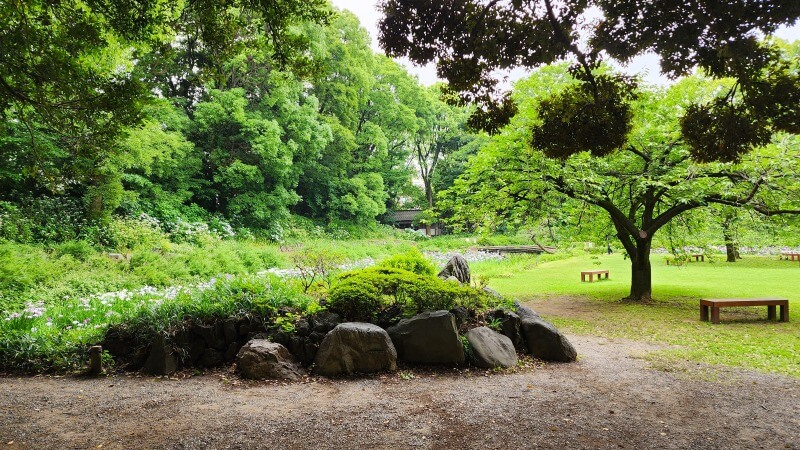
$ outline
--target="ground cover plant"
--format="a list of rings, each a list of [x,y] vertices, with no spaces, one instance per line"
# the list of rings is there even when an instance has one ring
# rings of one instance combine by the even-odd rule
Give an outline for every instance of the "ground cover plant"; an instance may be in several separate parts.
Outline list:
[[[799,268],[796,261],[778,260],[777,256],[747,256],[735,263],[724,263],[724,254],[719,254],[716,262],[693,262],[680,266],[666,265],[667,254],[653,256],[653,285],[660,294],[647,304],[622,301],[630,282],[630,264],[619,254],[607,255],[582,255],[548,262],[535,257],[518,257],[512,261],[513,269],[509,271],[504,262],[489,261],[473,264],[473,272],[490,276],[489,286],[506,295],[532,302],[533,308],[549,312],[544,315],[560,328],[572,333],[624,338],[663,344],[670,346],[649,356],[665,368],[679,368],[685,361],[736,366],[800,377],[800,299],[789,280],[797,276]],[[762,297],[767,296],[789,298],[791,319],[788,323],[767,321],[765,308],[726,308],[722,310],[722,325],[699,321],[699,298]],[[597,268],[610,269],[610,279],[592,283],[580,283],[579,271]]]
[[[0,370],[35,372],[80,370],[85,362],[87,347],[101,343],[108,329],[121,326],[132,340],[145,345],[158,335],[172,335],[187,323],[200,323],[225,319],[255,317],[267,327],[291,333],[297,320],[322,309],[319,299],[350,319],[376,320],[373,312],[389,306],[386,296],[404,300],[391,315],[395,321],[406,315],[436,307],[448,308],[456,306],[485,307],[497,303],[479,291],[440,280],[434,276],[437,267],[408,241],[394,238],[391,233],[379,238],[338,241],[322,237],[302,243],[291,241],[282,244],[236,240],[216,240],[203,245],[164,241],[161,248],[137,248],[118,261],[83,242],[68,242],[55,247],[29,244],[0,244],[0,291],[3,301],[0,313]],[[348,285],[370,283],[376,279],[365,275],[377,270],[393,274],[394,290],[383,286],[375,297],[377,304],[362,304],[365,299],[340,294],[347,291]],[[328,295],[333,284],[340,284],[339,294]],[[360,267],[376,265],[376,269],[355,269]],[[452,245],[452,238],[441,241]]]
[[[219,318],[257,316],[277,319],[279,310],[307,313],[320,309],[314,299],[305,295],[289,282],[270,274],[237,276],[229,275],[190,285],[178,285],[160,289],[149,286],[131,290],[123,290],[67,299],[54,303],[27,303],[23,310],[7,313],[0,322],[0,369],[33,372],[82,370],[88,346],[101,343],[110,326],[122,325],[142,343],[150,342],[155,336],[173,331],[183,322],[189,320],[200,322]]]

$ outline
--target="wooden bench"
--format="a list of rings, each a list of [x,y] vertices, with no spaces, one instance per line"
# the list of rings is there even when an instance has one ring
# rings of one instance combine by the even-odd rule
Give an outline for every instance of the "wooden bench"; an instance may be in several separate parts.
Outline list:
[[[712,323],[717,324],[720,322],[719,315],[719,308],[724,307],[749,306],[767,306],[768,310],[768,320],[772,320],[776,319],[776,306],[780,306],[780,321],[785,322],[789,322],[789,310],[788,299],[770,298],[730,298],[726,299],[700,299],[700,321],[709,321],[709,307],[711,311],[710,319]]]
[[[605,274],[605,279],[608,279],[609,275],[609,270],[590,270],[586,271],[581,271],[581,281],[584,282],[586,281],[586,276],[589,275],[589,282],[592,282],[594,275],[598,275],[597,276],[598,281],[602,279],[602,275]]]
[[[695,254],[691,255],[695,260],[697,262],[704,262],[704,254]]]
[[[800,252],[784,251],[786,252],[781,252],[779,259],[783,259],[785,256],[787,260],[791,260],[793,261],[796,259],[800,261]]]

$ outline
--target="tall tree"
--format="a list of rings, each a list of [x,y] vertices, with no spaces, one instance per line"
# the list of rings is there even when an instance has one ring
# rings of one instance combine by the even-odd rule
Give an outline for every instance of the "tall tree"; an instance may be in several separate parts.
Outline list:
[[[423,185],[428,208],[433,208],[435,199],[433,187],[434,176],[439,163],[449,154],[457,150],[461,143],[461,138],[465,135],[464,124],[466,113],[439,100],[441,86],[432,86],[424,92],[416,112],[418,124],[417,131],[413,139],[413,149],[414,161],[418,169]]]

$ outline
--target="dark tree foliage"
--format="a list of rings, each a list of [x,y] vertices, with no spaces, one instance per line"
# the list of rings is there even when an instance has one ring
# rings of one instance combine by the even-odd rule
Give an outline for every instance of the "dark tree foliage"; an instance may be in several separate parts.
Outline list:
[[[789,70],[789,63],[769,41],[758,40],[783,25],[792,24],[800,17],[800,2],[793,0],[670,0],[651,2],[628,0],[448,0],[385,0],[380,4],[385,16],[380,25],[380,42],[390,55],[407,57],[418,64],[436,61],[439,76],[448,80],[456,102],[479,105],[469,124],[494,132],[511,118],[515,109],[508,97],[498,92],[494,71],[518,66],[533,68],[561,60],[573,61],[572,72],[581,84],[542,103],[540,112],[546,124],[534,130],[534,142],[544,145],[549,155],[562,158],[581,150],[603,155],[625,143],[631,115],[626,112],[634,87],[629,79],[617,76],[598,77],[598,68],[604,54],[623,62],[650,50],[660,56],[662,72],[674,78],[683,75],[698,67],[714,77],[732,77],[737,81],[729,92],[706,104],[693,105],[682,121],[682,131],[697,160],[735,161],[777,131],[798,132],[800,74]],[[593,7],[602,12],[601,18],[590,23],[586,12]]]
[[[623,77],[595,76],[594,84],[586,83],[572,85],[560,93],[541,102],[539,108],[541,123],[533,127],[532,145],[536,148],[542,149],[548,157],[564,159],[570,155],[587,149],[596,156],[604,156],[625,144],[631,125],[632,114],[628,100],[634,97],[635,82],[628,80],[622,84]]]

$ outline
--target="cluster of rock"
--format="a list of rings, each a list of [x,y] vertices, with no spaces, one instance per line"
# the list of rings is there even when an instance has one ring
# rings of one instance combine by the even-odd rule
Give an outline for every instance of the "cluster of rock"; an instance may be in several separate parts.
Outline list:
[[[464,308],[425,312],[403,320],[385,329],[375,324],[355,322],[340,323],[339,315],[325,311],[298,320],[292,333],[269,330],[259,318],[230,318],[210,324],[188,323],[171,336],[158,335],[145,345],[136,345],[135,336],[127,335],[124,329],[111,330],[107,335],[104,346],[117,360],[126,361],[128,370],[140,370],[152,374],[169,374],[182,367],[214,367],[235,362],[242,377],[257,379],[297,379],[305,375],[307,366],[316,374],[328,376],[396,370],[398,361],[409,364],[460,365],[468,363],[481,368],[512,367],[517,364],[517,353],[528,353],[537,358],[549,361],[570,362],[576,359],[575,349],[556,328],[533,311],[517,303],[514,311],[499,309],[487,314],[488,319],[499,325],[499,332],[485,326],[470,329],[462,336],[457,332],[469,315]],[[468,284],[471,275],[465,259],[454,256],[440,274],[441,278]]]
[[[401,321],[396,325],[385,329],[370,323],[350,322],[339,324],[326,335],[316,353],[312,369],[314,373],[327,376],[397,370],[397,361],[412,364],[461,365],[467,362],[481,368],[512,367],[517,364],[517,352],[524,349],[537,358],[552,361],[568,362],[577,359],[575,350],[566,338],[552,325],[527,308],[518,305],[517,312],[498,310],[494,314],[502,319],[502,333],[484,326],[471,329],[463,335],[469,346],[464,345],[458,332],[455,314],[444,310],[426,312]],[[302,372],[301,366],[284,347],[262,339],[255,339],[242,348],[237,357],[237,365],[242,375],[249,378],[277,378],[296,379]]]
[[[294,333],[287,333],[279,331],[270,331],[268,325],[259,317],[228,318],[210,323],[185,323],[177,330],[167,336],[160,334],[154,336],[147,342],[141,342],[139,337],[131,333],[123,326],[113,328],[109,330],[102,345],[126,370],[141,370],[146,373],[159,375],[171,373],[183,367],[212,368],[234,363],[241,348],[254,339],[269,340],[286,348],[295,359],[305,366],[313,363],[318,348],[328,332],[338,325],[341,321],[338,315],[323,311],[299,320]]]

